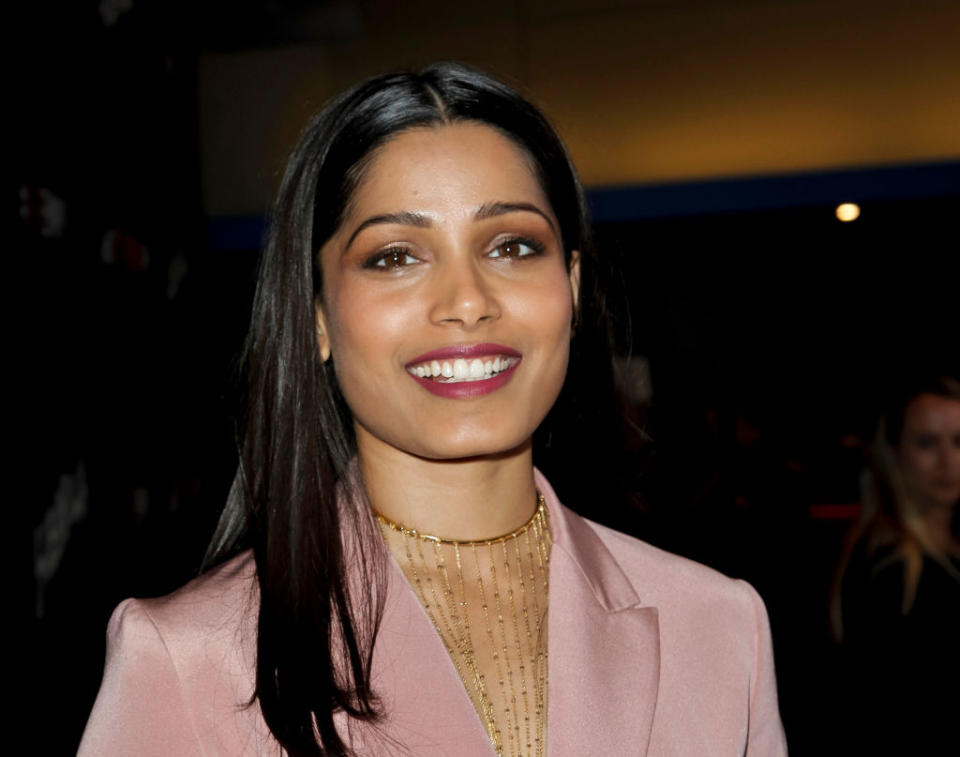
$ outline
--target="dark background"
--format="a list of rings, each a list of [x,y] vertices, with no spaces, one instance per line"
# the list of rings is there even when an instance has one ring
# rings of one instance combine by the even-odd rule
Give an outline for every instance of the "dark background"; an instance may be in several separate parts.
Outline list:
[[[33,637],[38,664],[31,680],[42,697],[56,691],[56,727],[38,730],[38,752],[73,752],[99,685],[106,620],[122,597],[165,594],[195,575],[234,470],[235,365],[248,317],[262,218],[213,216],[204,209],[198,129],[197,62],[203,51],[287,44],[297,40],[267,5],[182,4],[136,3],[110,25],[94,3],[45,3],[27,10],[19,46],[11,208],[19,207],[12,261],[30,329],[30,421],[27,433],[30,517],[34,534]],[[620,353],[632,357],[641,377],[637,412],[654,444],[639,455],[636,484],[646,506],[627,527],[642,538],[751,581],[767,602],[774,636],[783,716],[793,754],[822,754],[824,739],[844,729],[844,703],[826,620],[830,589],[845,534],[856,517],[862,454],[886,392],[902,378],[916,372],[957,373],[956,221],[960,215],[960,164],[947,159],[919,164],[590,189],[600,248],[620,277]],[[862,218],[844,225],[833,216],[838,201],[858,200]]]

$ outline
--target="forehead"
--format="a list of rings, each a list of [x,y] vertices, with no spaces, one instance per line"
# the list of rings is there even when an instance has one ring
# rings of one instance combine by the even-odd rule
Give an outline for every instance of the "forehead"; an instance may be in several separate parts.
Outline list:
[[[391,212],[399,209],[438,213],[472,213],[478,206],[491,201],[522,201],[534,203],[552,216],[552,210],[534,171],[532,159],[517,143],[493,127],[473,122],[408,129],[392,138],[375,151],[352,197],[347,217],[379,212]]]
[[[914,432],[937,433],[960,433],[960,400],[931,394],[922,394],[910,402],[906,409],[904,416],[904,427]]]

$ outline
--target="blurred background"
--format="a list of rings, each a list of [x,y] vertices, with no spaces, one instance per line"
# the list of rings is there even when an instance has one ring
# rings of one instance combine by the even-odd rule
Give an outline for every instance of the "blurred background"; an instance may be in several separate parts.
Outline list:
[[[496,0],[484,3],[275,0],[38,0],[23,8],[16,49],[12,203],[18,207],[14,269],[23,268],[37,375],[26,448],[41,452],[29,462],[37,691],[56,691],[58,727],[38,731],[40,753],[73,753],[100,682],[106,620],[119,599],[166,593],[195,575],[234,470],[235,366],[249,313],[258,248],[287,153],[310,116],[331,96],[368,75],[449,58],[474,64],[503,77],[529,95],[559,127],[588,190],[600,248],[618,274],[625,306],[618,333],[625,410],[653,440],[637,438],[637,492],[644,505],[624,527],[651,542],[753,582],[768,605],[774,638],[783,716],[792,754],[825,754],[848,737],[851,704],[828,621],[831,590],[847,534],[859,516],[864,452],[888,389],[911,373],[958,374],[957,226],[960,210],[960,4],[950,0]]]

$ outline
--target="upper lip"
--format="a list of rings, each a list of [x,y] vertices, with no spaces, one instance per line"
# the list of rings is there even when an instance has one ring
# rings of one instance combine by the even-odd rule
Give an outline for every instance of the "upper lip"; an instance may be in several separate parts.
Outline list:
[[[498,355],[510,357],[521,357],[521,353],[511,348],[495,343],[481,343],[472,345],[453,345],[432,350],[416,357],[407,364],[408,367],[435,360],[454,359],[458,358],[467,359],[488,355]]]

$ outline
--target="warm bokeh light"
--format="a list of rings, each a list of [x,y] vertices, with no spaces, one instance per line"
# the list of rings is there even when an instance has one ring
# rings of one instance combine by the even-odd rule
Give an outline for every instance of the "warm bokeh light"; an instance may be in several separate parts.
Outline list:
[[[836,217],[843,222],[848,222],[856,220],[860,214],[860,209],[858,205],[854,203],[842,203],[836,207]]]

